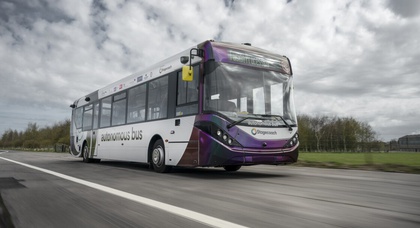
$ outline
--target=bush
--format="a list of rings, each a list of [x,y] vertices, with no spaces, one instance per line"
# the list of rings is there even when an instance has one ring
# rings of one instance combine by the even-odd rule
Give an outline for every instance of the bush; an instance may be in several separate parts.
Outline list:
[[[39,145],[41,145],[38,141],[34,140],[26,140],[25,142],[24,140],[23,147],[25,148],[34,149],[42,147]]]

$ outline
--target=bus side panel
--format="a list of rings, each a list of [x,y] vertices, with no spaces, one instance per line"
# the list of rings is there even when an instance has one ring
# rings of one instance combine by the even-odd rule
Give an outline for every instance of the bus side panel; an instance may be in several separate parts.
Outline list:
[[[165,148],[166,165],[177,165],[185,152],[188,144],[191,137],[195,116],[190,116],[174,119],[169,119],[119,126],[108,128],[98,129],[97,138],[96,158],[103,159],[110,159],[148,163],[148,147],[153,137],[158,136],[163,140]],[[178,126],[176,126],[176,122],[180,122]]]
[[[144,126],[140,124],[135,124],[133,125],[127,125],[108,128],[99,129],[97,132],[96,149],[96,158],[103,159],[108,159],[129,161],[142,162],[147,162],[147,150],[148,144],[145,140],[141,129],[144,129]]]
[[[198,129],[194,127],[191,136],[184,153],[177,166],[191,167],[195,167],[199,165],[199,143],[198,139],[199,131]]]
[[[164,139],[166,152],[166,164],[176,166],[197,166],[198,160],[198,138],[196,133],[194,130],[195,116],[188,116],[186,117],[181,117],[169,120],[169,123],[162,128],[167,128],[170,134]],[[188,160],[183,159],[184,157],[188,157]]]

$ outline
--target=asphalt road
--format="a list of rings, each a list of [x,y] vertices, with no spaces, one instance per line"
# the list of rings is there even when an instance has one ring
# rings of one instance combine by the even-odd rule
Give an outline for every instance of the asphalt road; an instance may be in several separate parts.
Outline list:
[[[420,227],[420,175],[349,170],[342,170],[278,166],[262,166],[244,167],[237,172],[230,173],[217,168],[183,169],[176,169],[170,174],[159,174],[149,170],[147,166],[136,163],[109,161],[87,164],[67,154],[56,153],[0,152],[0,227],[172,227],[241,227],[405,227]]]

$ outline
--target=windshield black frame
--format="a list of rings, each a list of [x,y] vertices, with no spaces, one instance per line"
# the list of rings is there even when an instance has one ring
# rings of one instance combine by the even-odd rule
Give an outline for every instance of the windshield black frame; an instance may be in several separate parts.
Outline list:
[[[204,86],[204,100],[203,111],[217,113],[227,118],[232,122],[239,122],[239,125],[272,127],[285,126],[297,126],[297,121],[293,98],[293,76],[264,69],[228,63],[209,62],[205,65]],[[284,121],[274,116],[279,116],[283,117]]]

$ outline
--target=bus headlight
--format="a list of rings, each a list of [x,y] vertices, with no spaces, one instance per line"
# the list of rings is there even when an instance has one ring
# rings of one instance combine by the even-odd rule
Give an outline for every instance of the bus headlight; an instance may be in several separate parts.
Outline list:
[[[231,145],[232,145],[233,140],[230,138],[228,140],[228,144]]]
[[[215,138],[216,138],[221,142],[230,146],[241,146],[236,140],[227,133],[221,129],[219,127],[215,132],[216,136]],[[213,136],[214,138],[214,133],[213,132]]]
[[[292,138],[288,140],[284,147],[287,148],[293,147],[297,145],[298,143],[298,134],[296,133]]]
[[[223,136],[223,140],[226,141],[227,141],[228,137],[225,133]]]
[[[207,121],[202,121],[195,123],[194,127],[196,127],[202,131],[210,135],[218,141],[228,146],[242,147],[242,146],[239,142],[235,140],[235,137],[228,134],[225,130],[214,123]]]

